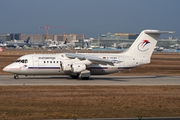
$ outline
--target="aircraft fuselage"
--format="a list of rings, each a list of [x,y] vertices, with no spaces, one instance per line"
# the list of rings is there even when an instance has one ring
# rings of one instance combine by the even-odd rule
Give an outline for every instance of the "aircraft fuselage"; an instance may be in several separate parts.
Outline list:
[[[7,66],[4,70],[15,74],[24,75],[68,75],[73,71],[69,70],[63,70],[61,64],[66,63],[67,63],[67,66],[71,66],[71,64],[76,63],[80,60],[78,59],[70,59],[63,53],[59,54],[34,54],[26,55],[21,57],[15,62]],[[116,72],[127,69],[130,69],[138,65],[135,61],[131,61],[132,58],[127,57],[116,54],[102,54],[95,53],[97,54],[91,53],[87,53],[88,55],[93,56],[100,57],[100,58],[112,60],[117,61],[122,61],[122,62],[114,64],[113,66],[109,65],[96,64],[92,64],[88,66],[86,66],[86,69],[90,71],[91,75],[102,75]],[[127,63],[128,61],[132,63]],[[133,66],[131,65],[134,64]]]

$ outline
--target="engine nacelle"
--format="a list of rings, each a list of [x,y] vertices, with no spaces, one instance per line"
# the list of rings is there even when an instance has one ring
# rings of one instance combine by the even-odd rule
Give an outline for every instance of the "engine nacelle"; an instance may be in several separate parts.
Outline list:
[[[71,71],[71,64],[69,63],[62,63],[61,66],[63,71]]]
[[[74,73],[79,72],[86,70],[86,65],[85,64],[81,64],[75,63],[77,64],[72,64],[72,72],[76,72]]]

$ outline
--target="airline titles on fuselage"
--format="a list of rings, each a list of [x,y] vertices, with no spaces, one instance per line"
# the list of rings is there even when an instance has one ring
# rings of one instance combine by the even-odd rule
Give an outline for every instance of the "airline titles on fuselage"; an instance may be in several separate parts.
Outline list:
[[[52,60],[56,58],[54,57],[39,57],[39,59],[52,59]]]

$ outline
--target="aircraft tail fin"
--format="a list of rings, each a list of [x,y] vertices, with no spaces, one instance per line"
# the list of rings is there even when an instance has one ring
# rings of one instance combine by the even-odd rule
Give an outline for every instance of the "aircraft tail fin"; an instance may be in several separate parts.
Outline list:
[[[138,58],[150,58],[153,52],[157,42],[158,37],[159,39],[160,34],[167,33],[175,33],[171,31],[167,31],[151,30],[144,30],[144,32],[143,30],[134,42],[127,51],[124,52],[125,55],[132,56]]]
[[[86,47],[89,48],[89,44],[87,40],[86,43]]]
[[[30,37],[29,37],[23,42],[28,43],[29,43],[30,39]]]
[[[64,44],[67,44],[67,37],[66,40],[65,39]]]
[[[17,42],[16,38],[15,40],[14,38],[14,42]]]
[[[3,44],[5,42],[2,40],[0,40],[0,44]]]

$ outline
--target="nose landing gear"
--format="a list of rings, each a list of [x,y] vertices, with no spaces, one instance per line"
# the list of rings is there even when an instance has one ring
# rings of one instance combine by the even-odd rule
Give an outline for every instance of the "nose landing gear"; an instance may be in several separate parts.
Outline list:
[[[16,75],[14,75],[14,79],[19,79],[19,77],[16,73]]]

